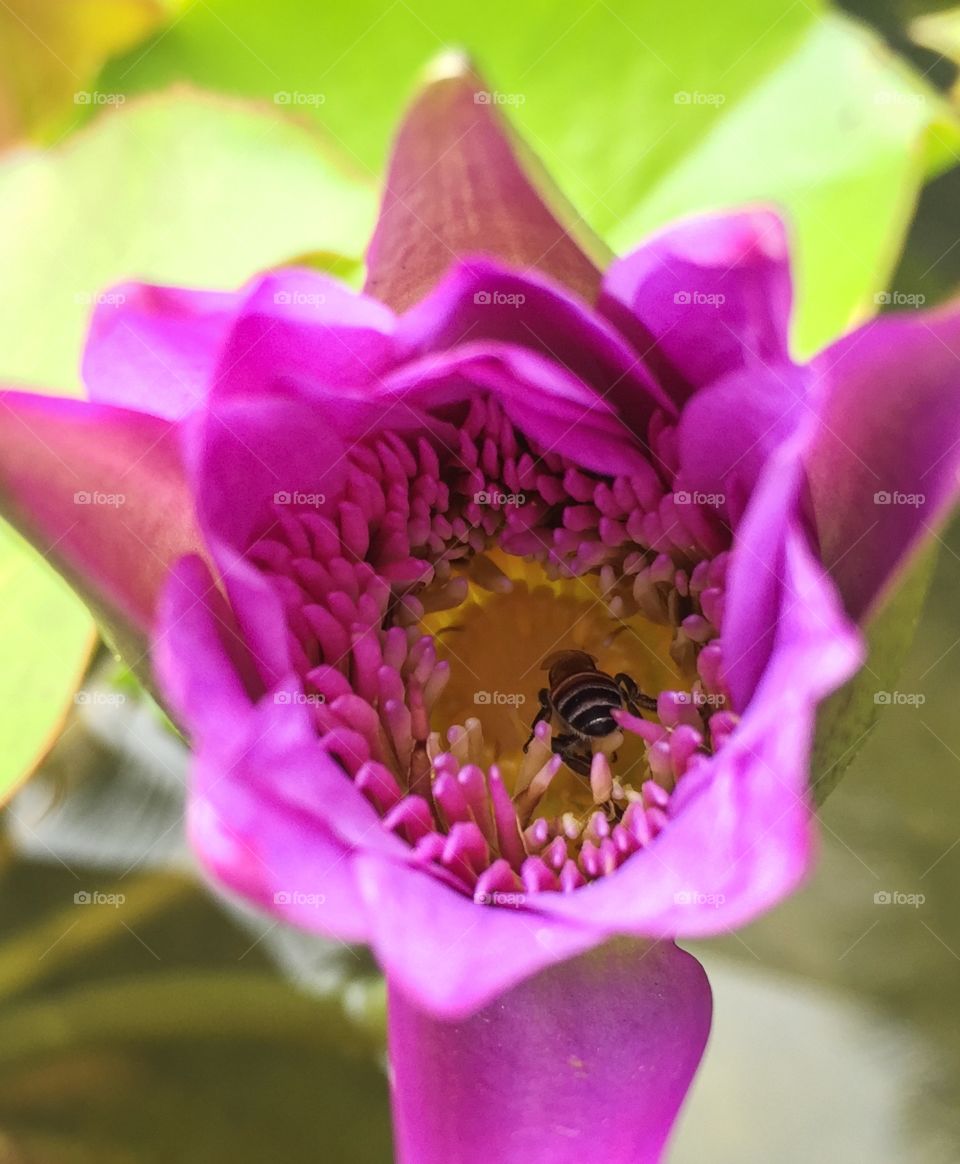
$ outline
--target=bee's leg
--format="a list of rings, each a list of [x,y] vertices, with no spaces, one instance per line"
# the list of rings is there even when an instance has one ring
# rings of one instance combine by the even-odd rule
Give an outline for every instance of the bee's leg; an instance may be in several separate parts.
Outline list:
[[[552,706],[550,702],[548,689],[542,688],[538,694],[540,707],[531,725],[531,729],[530,734],[522,749],[525,754],[528,750],[529,746],[535,736],[535,730],[538,724],[552,715]]]
[[[614,676],[615,681],[620,689],[628,710],[635,715],[640,715],[640,709],[653,712],[657,710],[657,702],[656,698],[644,694],[632,677],[624,673],[619,673]]]
[[[564,763],[576,773],[589,779],[590,774],[592,757],[588,758],[574,749],[574,745],[584,746],[581,738],[571,733],[554,736],[551,741],[551,748],[554,753],[562,756]]]

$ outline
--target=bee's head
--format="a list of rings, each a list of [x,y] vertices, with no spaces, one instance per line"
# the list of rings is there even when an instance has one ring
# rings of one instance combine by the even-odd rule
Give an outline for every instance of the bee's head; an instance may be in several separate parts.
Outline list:
[[[554,687],[564,679],[571,675],[586,671],[593,671],[597,669],[595,656],[581,650],[566,649],[554,652],[547,656],[541,664],[541,669],[548,671],[548,680],[550,687]]]

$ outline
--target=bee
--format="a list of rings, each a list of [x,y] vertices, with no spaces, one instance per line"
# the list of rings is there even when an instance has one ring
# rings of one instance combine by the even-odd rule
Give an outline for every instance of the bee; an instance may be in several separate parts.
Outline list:
[[[625,673],[610,675],[600,670],[595,657],[585,651],[568,649],[555,652],[544,660],[541,668],[548,672],[548,685],[539,692],[540,707],[532,723],[530,736],[522,748],[525,753],[534,738],[536,725],[544,720],[556,719],[560,730],[553,733],[550,746],[574,772],[589,778],[594,744],[604,741],[619,731],[612,711],[624,708],[636,716],[642,711],[656,711],[657,702],[654,697],[643,694],[635,680]]]

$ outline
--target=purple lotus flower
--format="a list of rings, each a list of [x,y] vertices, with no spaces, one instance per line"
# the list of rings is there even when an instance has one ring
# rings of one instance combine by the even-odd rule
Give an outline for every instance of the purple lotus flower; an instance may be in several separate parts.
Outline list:
[[[811,865],[814,835],[808,773],[816,704],[853,674],[865,656],[860,631],[954,498],[960,461],[960,314],[954,311],[872,321],[801,367],[788,354],[790,283],[784,227],[768,209],[705,217],[672,227],[602,273],[530,184],[492,107],[474,102],[478,80],[461,69],[427,87],[399,133],[362,296],[307,269],[271,272],[234,295],[128,286],[121,303],[97,310],[84,364],[89,404],[7,392],[0,415],[2,486],[7,512],[85,593],[128,658],[141,663],[148,630],[163,697],[195,747],[188,828],[214,880],[302,928],[372,946],[388,977],[396,1133],[404,1161],[657,1160],[706,1043],[712,1004],[702,968],[672,940],[718,933],[748,921],[792,891]],[[572,735],[551,707],[523,750],[546,678],[540,663],[557,650],[588,652],[606,677],[624,673],[657,702],[626,700],[597,742]],[[121,507],[74,506],[76,491],[123,492]]]

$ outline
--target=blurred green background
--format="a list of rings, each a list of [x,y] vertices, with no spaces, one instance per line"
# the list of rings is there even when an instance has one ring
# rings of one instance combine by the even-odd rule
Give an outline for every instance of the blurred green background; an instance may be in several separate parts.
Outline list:
[[[892,1],[831,10],[816,4],[728,3],[489,3],[465,13],[447,4],[228,0],[5,0],[0,6],[0,271],[0,377],[50,391],[75,392],[85,319],[105,287],[123,278],[233,287],[261,268],[300,259],[356,277],[391,131],[420,69],[448,44],[469,47],[511,116],[588,223],[621,251],[676,214],[741,201],[774,200],[789,215],[798,256],[796,350],[806,354],[875,309],[884,290],[939,302],[960,283],[960,133],[951,96],[960,19],[924,20],[931,7]],[[216,901],[198,884],[180,835],[184,759],[149,706],[94,642],[85,611],[6,528],[0,531],[0,788],[12,790],[41,755],[41,772],[7,808],[0,860],[0,1164],[306,1161],[380,1162],[391,1158],[381,1045],[382,991],[366,954],[314,942]],[[945,533],[926,612],[898,689],[925,699],[888,709],[822,813],[822,857],[814,878],[788,903],[747,930],[696,948],[716,988],[716,1030],[670,1157],[674,1162],[955,1161],[960,1157],[960,698],[960,525]],[[923,896],[922,904],[885,903],[882,894]]]

